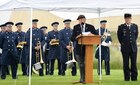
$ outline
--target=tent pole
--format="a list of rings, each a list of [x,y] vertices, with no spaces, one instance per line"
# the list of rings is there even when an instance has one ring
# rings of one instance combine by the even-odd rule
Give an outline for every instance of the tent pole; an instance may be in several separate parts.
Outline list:
[[[101,64],[101,43],[99,46],[99,61],[98,61],[100,65],[100,69],[99,67],[100,71],[100,80],[102,80],[102,76],[101,69],[102,71]],[[98,19],[100,23],[101,16],[101,8],[99,8],[98,11]],[[99,27],[99,35],[101,36],[100,24],[99,23],[98,29]]]
[[[32,14],[33,8],[30,8],[30,49],[29,62],[29,85],[31,85],[31,75],[32,63]]]

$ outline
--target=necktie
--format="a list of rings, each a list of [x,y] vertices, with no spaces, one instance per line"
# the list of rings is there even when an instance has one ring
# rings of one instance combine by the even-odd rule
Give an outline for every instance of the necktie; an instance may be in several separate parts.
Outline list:
[[[82,32],[85,32],[83,23],[81,26],[82,30]]]

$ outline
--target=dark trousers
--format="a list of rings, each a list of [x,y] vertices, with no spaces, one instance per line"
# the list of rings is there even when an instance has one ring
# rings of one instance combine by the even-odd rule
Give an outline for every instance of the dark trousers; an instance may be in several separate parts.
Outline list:
[[[2,67],[1,69],[2,65],[0,65],[0,77],[2,73]]]
[[[53,75],[54,73],[54,67],[55,59],[51,59],[50,62],[50,75]],[[61,64],[59,59],[57,59],[58,63],[58,75],[61,75]]]
[[[132,82],[133,81],[137,80],[138,73],[136,64],[137,58],[137,52],[131,52],[133,51],[129,52],[122,52],[123,60],[123,66],[124,76],[124,80],[129,81],[130,79],[130,75],[131,77]],[[131,67],[129,67],[129,59],[131,63]]]
[[[45,74],[48,75],[50,71],[49,72],[49,68],[50,62],[48,58],[48,54],[49,50],[47,48],[44,54],[45,56],[45,71],[46,69]]]
[[[27,75],[27,69],[26,64],[22,63],[24,64],[21,64],[22,69],[22,73],[24,74],[21,75]]]
[[[9,75],[10,75],[10,69],[8,65],[6,68],[6,74]]]
[[[45,64],[45,68],[46,70],[45,74],[48,75],[49,73],[49,64],[50,66],[49,62],[50,64],[49,59]]]
[[[72,67],[72,71],[71,72],[72,76],[75,76],[77,73],[76,62],[72,63],[75,65]],[[67,68],[67,65],[64,63],[63,62],[61,66],[63,67],[61,67],[62,73],[62,75],[65,75],[65,72]]]
[[[15,79],[17,78],[17,71],[18,65],[16,64],[11,64],[10,67],[11,65],[12,78]],[[7,72],[6,74],[7,66],[8,65],[2,65],[2,72],[1,79],[6,79],[6,76]]]
[[[83,56],[76,55],[76,59],[78,63],[80,71],[80,82],[85,82],[85,57]]]
[[[44,64],[41,64],[41,67],[43,68],[39,69],[39,76],[44,76]]]
[[[108,61],[104,60],[105,65],[105,69],[106,75],[110,75],[110,61]],[[100,75],[100,59],[98,59],[98,75]],[[102,64],[103,60],[101,60],[101,70],[102,68]],[[102,71],[101,72],[102,74]]]

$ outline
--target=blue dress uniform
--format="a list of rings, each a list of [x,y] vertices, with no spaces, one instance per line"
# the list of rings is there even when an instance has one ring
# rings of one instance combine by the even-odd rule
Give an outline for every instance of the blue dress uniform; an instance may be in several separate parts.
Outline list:
[[[32,31],[32,68],[34,64],[38,62],[40,62],[40,57],[39,55],[39,59],[37,62],[36,56],[36,52],[35,47],[36,47],[38,42],[40,41],[41,43],[41,50],[42,48],[42,42],[44,41],[44,37],[43,32],[42,30],[37,28],[33,28]],[[27,53],[27,57],[26,60],[27,58],[26,62],[27,61],[26,63],[28,64],[27,70],[28,69],[29,72],[29,60],[30,48],[30,29],[29,29],[26,34],[25,37],[26,42],[27,40],[27,51],[26,55]],[[43,72],[43,67],[44,69],[43,64],[41,64],[42,68],[40,69],[39,70],[39,76],[43,76],[44,75]],[[37,19],[32,19],[34,20],[31,22],[36,23],[39,21]],[[43,58],[43,54],[42,52],[42,56]]]
[[[0,35],[7,30],[6,29],[5,27],[7,26],[5,24],[1,24],[3,25],[0,25],[1,29]],[[1,74],[1,70],[2,60],[2,56],[1,58],[2,51],[0,54],[0,76]],[[7,66],[6,71],[7,73],[5,74],[10,75],[9,66]],[[1,49],[0,47],[1,51],[3,50]],[[3,31],[3,29],[4,29],[4,30]]]
[[[25,46],[22,48],[17,48],[17,50],[19,58],[19,62],[22,66],[21,65],[22,69],[22,73],[24,73],[21,75],[26,75],[26,71],[27,73],[26,68],[26,59],[25,50],[26,50]],[[25,40],[25,32],[21,31],[16,31],[15,33],[17,34],[18,38],[18,42],[24,42]],[[19,22],[15,24],[15,26],[22,25],[24,23]]]
[[[58,70],[58,75],[61,75],[61,69],[60,56],[60,48],[59,44],[57,45],[49,45],[49,49],[48,58],[50,61],[50,70],[49,74],[52,75],[54,74],[54,67],[55,59],[59,60],[58,61],[58,68],[59,72]],[[59,40],[59,31],[57,31],[51,30],[53,31],[49,31],[48,34],[47,39],[47,43],[51,44],[50,43],[53,38],[54,39]],[[54,25],[58,25],[59,23],[58,22],[54,22],[53,24],[52,22],[52,27]]]
[[[105,67],[105,69],[106,75],[110,75],[110,62],[109,64],[110,60],[110,48],[107,46],[101,45],[101,66],[102,68],[102,63],[104,59]],[[100,63],[99,52],[99,48],[97,48],[97,50],[95,54],[96,59],[98,59],[98,75],[100,75]],[[111,36],[106,36],[106,37],[105,41],[103,38],[101,38],[101,42],[103,42],[103,39],[105,43],[113,42],[112,41]],[[110,33],[106,28],[100,28],[101,34],[101,36],[103,36],[105,32]],[[97,31],[99,34],[99,29]]]
[[[43,59],[44,57],[45,68],[46,72],[45,73],[47,76],[49,73],[49,61],[48,57],[49,47],[49,43],[46,43],[45,41],[47,41],[47,36],[48,36],[46,32],[47,28],[46,26],[42,26],[40,29],[43,31],[45,31],[44,35],[45,39],[44,37],[45,40],[43,43],[43,52],[44,56]]]
[[[16,47],[18,43],[18,39],[16,34],[14,32],[10,31],[11,32],[6,31],[6,32],[1,34],[0,39],[0,46],[3,50],[1,57],[2,57],[2,72],[1,79],[5,79],[6,77],[6,67],[9,65],[11,65],[12,74],[12,78],[14,79],[18,78],[16,77],[17,73],[17,66],[19,58],[18,54],[17,53],[17,48]],[[13,25],[13,22],[7,22],[6,25],[9,25],[7,26],[12,25]]]
[[[2,65],[2,59],[1,55],[2,53],[2,49],[0,47],[1,52],[0,53],[0,77],[2,73],[1,67]],[[0,37],[1,35],[2,31],[1,33],[0,31]]]
[[[59,35],[60,33],[60,46],[61,50],[60,57],[60,61],[62,65],[61,69],[62,67],[62,75],[65,75],[66,67],[67,67],[65,63],[69,60],[68,56],[69,50],[65,47],[69,45],[71,40],[70,41],[72,34],[72,29],[71,28],[67,28],[65,27],[64,29],[60,30]],[[73,65],[71,73],[74,77],[75,76],[77,72],[76,69],[76,62],[74,62],[74,67]],[[67,19],[62,22],[67,23],[69,23],[70,25],[71,20]],[[72,55],[70,53],[71,58],[70,56],[70,61],[72,59]]]
[[[138,36],[138,27],[137,25],[133,23],[129,24],[129,25],[125,23],[126,24],[122,24],[118,26],[118,32],[117,30],[118,39],[121,45],[121,51],[123,59],[123,65],[124,75],[124,79],[125,81],[129,81],[131,77],[132,82],[133,81],[137,81],[137,79],[138,73],[136,64],[137,58],[137,41],[136,43]],[[125,13],[124,18],[131,18],[131,14],[126,14]],[[129,68],[129,58],[131,63],[131,68]]]

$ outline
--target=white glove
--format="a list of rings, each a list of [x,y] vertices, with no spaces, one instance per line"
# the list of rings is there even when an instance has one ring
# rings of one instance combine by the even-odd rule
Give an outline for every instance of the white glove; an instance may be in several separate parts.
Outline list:
[[[108,46],[110,46],[112,42],[110,40],[109,43],[106,43],[104,40],[101,45],[104,46],[110,47]]]
[[[0,47],[0,54],[2,54],[2,49]]]

